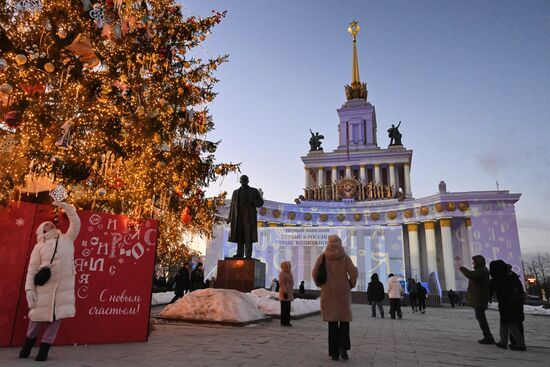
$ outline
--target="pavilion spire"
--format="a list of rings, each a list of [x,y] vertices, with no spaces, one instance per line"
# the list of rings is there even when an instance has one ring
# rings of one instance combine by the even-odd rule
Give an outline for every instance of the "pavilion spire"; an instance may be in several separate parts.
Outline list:
[[[356,43],[357,37],[358,32],[360,31],[360,27],[357,21],[353,20],[348,27],[348,32],[352,35],[353,41],[353,49],[352,72],[352,80],[351,85],[346,85],[345,89],[346,93],[347,100],[356,99],[365,99],[366,101],[368,91],[367,90],[366,83],[361,83],[360,78]]]

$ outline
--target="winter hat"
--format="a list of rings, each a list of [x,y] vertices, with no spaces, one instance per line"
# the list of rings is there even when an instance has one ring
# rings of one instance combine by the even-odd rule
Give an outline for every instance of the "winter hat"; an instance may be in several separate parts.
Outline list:
[[[55,224],[53,222],[49,221],[44,221],[46,222],[42,222],[38,227],[36,231],[36,234],[37,236],[42,235],[46,232],[44,232],[44,226],[45,228],[46,224],[50,224],[54,227],[56,228]]]
[[[36,231],[37,237],[37,242],[44,242],[52,238],[57,238],[61,233],[57,228],[53,222],[49,221],[45,221],[39,225]],[[48,231],[49,232],[44,232],[44,228],[47,224],[52,224],[54,228]]]
[[[395,274],[392,273],[388,274],[388,278],[395,276],[393,275]]]
[[[281,269],[286,272],[289,273],[291,272],[291,265],[289,261],[283,261],[280,266],[281,266]]]
[[[379,277],[377,273],[373,273],[371,276],[371,281],[379,281]]]

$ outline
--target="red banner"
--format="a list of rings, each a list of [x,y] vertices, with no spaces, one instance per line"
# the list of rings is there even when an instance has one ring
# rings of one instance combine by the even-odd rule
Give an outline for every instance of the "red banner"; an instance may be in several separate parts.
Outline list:
[[[137,229],[128,225],[128,217],[85,211],[78,211],[82,229],[75,243],[75,262],[76,278],[75,283],[76,317],[63,320],[57,339],[55,344],[85,344],[147,341],[147,337],[157,233],[157,221],[147,219]],[[21,345],[25,338],[28,310],[23,287],[28,259],[36,241],[35,229],[44,221],[52,219],[51,207],[20,202],[19,206],[0,210],[0,265],[4,277],[0,286],[0,346]],[[67,216],[61,216],[59,227],[63,232],[68,228]]]

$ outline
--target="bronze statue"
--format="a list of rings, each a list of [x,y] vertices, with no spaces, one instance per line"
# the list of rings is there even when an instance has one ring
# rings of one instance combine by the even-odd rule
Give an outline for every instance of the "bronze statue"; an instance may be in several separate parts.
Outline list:
[[[390,146],[395,145],[402,145],[401,138],[402,138],[402,134],[400,133],[398,129],[401,123],[401,121],[399,121],[399,123],[397,127],[392,124],[391,128],[387,130],[388,134],[388,136],[390,139]]]
[[[263,206],[264,202],[260,192],[255,188],[248,186],[249,181],[248,176],[244,175],[240,178],[241,188],[234,190],[232,195],[231,204],[228,222],[232,225],[231,226],[228,242],[237,243],[237,252],[234,258],[243,258],[243,254],[248,258],[252,258],[252,252],[253,248],[252,244],[258,241],[257,222],[257,208]]]
[[[324,139],[324,136],[319,134],[319,132],[313,133],[311,129],[310,128],[311,137],[309,141],[310,147],[310,151],[322,151],[323,149],[321,146],[322,143],[321,140]]]

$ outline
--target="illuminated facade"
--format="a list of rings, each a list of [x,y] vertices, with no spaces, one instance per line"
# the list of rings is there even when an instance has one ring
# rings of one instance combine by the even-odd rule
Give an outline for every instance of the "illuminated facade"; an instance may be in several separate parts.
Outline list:
[[[254,249],[254,256],[267,263],[267,283],[277,277],[280,261],[291,260],[295,281],[305,280],[306,287],[315,288],[311,276],[311,268],[315,260],[323,251],[329,234],[339,234],[345,248],[359,268],[359,280],[356,290],[365,291],[372,273],[377,272],[383,282],[391,271],[403,280],[411,278],[430,283],[430,292],[449,290],[466,290],[467,281],[457,269],[461,264],[471,268],[471,256],[481,254],[488,260],[502,259],[513,266],[513,270],[523,277],[519,239],[514,206],[521,195],[504,190],[493,191],[447,192],[445,183],[440,181],[438,194],[421,198],[414,198],[410,178],[413,151],[401,145],[398,129],[387,131],[397,138],[388,148],[379,147],[375,107],[367,99],[367,86],[360,81],[354,32],[354,38],[353,69],[352,83],[346,87],[347,102],[338,110],[339,147],[327,153],[312,144],[312,150],[301,158],[305,168],[305,192],[292,204],[265,200],[264,206],[258,212],[259,240]],[[210,269],[214,269],[217,260],[235,254],[235,244],[227,242],[228,226],[220,226],[214,229],[215,238],[208,243],[206,258]],[[221,210],[221,216],[227,216],[229,204]]]

